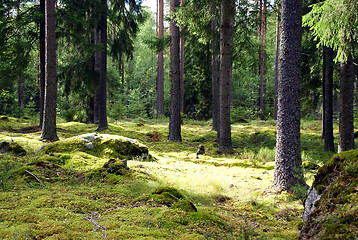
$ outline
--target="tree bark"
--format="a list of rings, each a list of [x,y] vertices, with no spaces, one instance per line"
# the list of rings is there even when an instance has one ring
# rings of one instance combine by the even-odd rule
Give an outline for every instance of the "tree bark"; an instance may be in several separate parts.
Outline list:
[[[157,116],[164,116],[165,112],[164,107],[164,58],[163,49],[160,49],[162,50],[158,53],[157,70]],[[164,12],[164,0],[158,0],[158,30],[158,38],[163,39],[164,33],[164,24],[163,20]]]
[[[276,150],[273,186],[283,190],[290,190],[291,187],[298,185],[306,185],[303,177],[302,166],[300,140],[300,83],[301,75],[300,70],[301,48],[302,0],[282,0],[282,12],[281,29],[282,31],[280,45],[279,83],[278,94],[278,114],[277,127]]]
[[[334,54],[332,48],[324,47],[324,53],[325,57],[324,66],[324,118],[324,133],[325,151],[330,151],[334,152],[334,147],[333,124],[333,63]]]
[[[349,150],[354,149],[354,113],[353,108],[354,94],[353,96],[354,88],[354,68],[352,56],[350,55],[348,58],[347,63],[341,63],[340,68],[341,72],[340,77],[340,104],[339,127],[339,147],[338,152],[346,151]]]
[[[180,86],[180,35],[179,28],[176,24],[175,18],[173,18],[171,22],[171,95],[170,114],[169,131],[168,140],[182,142],[181,133],[181,126],[180,105],[180,95],[181,91]],[[171,7],[174,12],[176,11],[177,7],[179,7],[179,0],[171,0]]]
[[[261,25],[260,29],[261,31],[260,35],[261,39],[260,54],[259,59],[260,57],[260,112],[259,116],[261,120],[264,120],[264,100],[265,86],[264,82],[265,66],[265,45],[266,25],[266,7],[267,5],[266,0],[262,0],[264,1],[260,4],[262,9],[260,9],[261,13]]]
[[[57,93],[57,70],[56,47],[56,37],[55,8],[55,4],[53,0],[46,0],[45,3],[45,83],[44,106],[43,121],[41,138],[50,141],[57,141],[58,139],[56,128],[56,115]]]
[[[107,115],[106,103],[107,99],[107,0],[100,0],[103,8],[99,24],[100,42],[102,46],[102,51],[99,52],[100,56],[100,63],[99,70],[100,76],[99,83],[98,96],[97,94],[98,100],[98,121],[99,119],[97,131],[102,131],[108,128]]]
[[[217,41],[217,24],[215,14],[216,16],[216,12],[214,9],[213,13],[214,17],[213,16],[211,25],[212,31],[212,99],[213,118],[212,129],[214,131],[219,131],[220,113],[220,84],[218,76],[218,65],[217,46],[218,42]]]
[[[184,31],[184,27],[181,27],[180,40],[180,91],[181,89],[180,96],[180,107],[182,114],[184,111],[184,55],[185,40],[183,32]],[[184,0],[181,0],[181,6],[183,6],[184,2]]]
[[[43,122],[44,102],[45,82],[45,0],[40,0],[40,11],[41,15],[40,26],[40,40],[39,38],[40,46],[40,82],[39,86],[40,90],[40,123],[39,125],[41,129],[42,127]]]
[[[278,95],[277,97],[278,91],[278,77],[279,57],[279,53],[280,33],[280,6],[278,2],[276,4],[277,9],[276,16],[276,37],[275,56],[275,67],[274,86],[274,105],[273,116],[274,120],[277,120],[277,115]]]
[[[229,0],[221,2],[221,12],[220,35],[220,123],[219,144],[219,148],[224,151],[232,149],[231,130],[231,120],[230,116],[232,93],[232,57],[233,35],[233,22],[235,11],[235,0]]]

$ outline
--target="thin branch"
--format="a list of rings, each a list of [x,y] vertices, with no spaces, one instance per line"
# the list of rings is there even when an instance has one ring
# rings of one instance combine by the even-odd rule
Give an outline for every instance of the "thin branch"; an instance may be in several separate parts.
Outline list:
[[[36,179],[39,183],[45,187],[46,185],[43,183],[42,182],[36,175],[27,170],[24,171],[29,174]]]

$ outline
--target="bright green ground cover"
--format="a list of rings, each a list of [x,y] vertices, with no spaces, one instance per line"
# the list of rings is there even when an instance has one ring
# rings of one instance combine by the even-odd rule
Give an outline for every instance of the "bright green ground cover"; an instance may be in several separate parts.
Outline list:
[[[36,125],[35,121],[10,118],[0,118],[0,141],[16,141],[29,153],[25,156],[6,154],[0,155],[0,239],[104,239],[104,232],[107,239],[295,239],[298,235],[300,219],[303,213],[302,197],[304,189],[296,189],[291,193],[277,193],[269,188],[273,177],[275,146],[275,121],[257,121],[244,124],[236,124],[232,126],[232,135],[235,151],[230,154],[224,154],[217,151],[217,144],[209,122],[184,121],[182,131],[183,143],[173,143],[166,140],[168,129],[168,120],[141,120],[112,122],[104,133],[119,135],[135,139],[149,147],[149,152],[157,161],[148,161],[136,160],[128,161],[129,171],[122,175],[109,174],[100,170],[105,158],[79,152],[72,153],[71,160],[65,157],[34,154],[44,143],[40,141],[40,132],[24,133],[15,130]],[[323,141],[320,137],[320,122],[311,121],[302,123],[302,139],[303,161],[309,161],[321,165],[333,155],[323,151]],[[169,186],[178,190],[195,205],[198,211],[194,212],[159,204],[152,198],[155,188]],[[94,132],[97,126],[71,122],[58,124],[58,132],[60,139],[66,139],[80,134]],[[196,152],[199,144],[204,144],[207,154],[196,159]],[[306,181],[311,185],[315,170],[305,169]],[[27,170],[36,175],[46,186],[42,185],[26,172]]]

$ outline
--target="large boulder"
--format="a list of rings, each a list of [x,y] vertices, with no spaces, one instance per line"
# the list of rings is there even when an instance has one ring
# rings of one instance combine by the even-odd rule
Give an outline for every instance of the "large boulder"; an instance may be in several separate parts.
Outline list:
[[[332,158],[330,162],[321,167],[318,171],[305,204],[305,213],[303,218],[304,222],[300,232],[300,239],[358,239],[358,151],[352,150],[339,154]]]
[[[129,160],[136,159],[147,159],[151,158],[148,152],[148,148],[144,145],[133,139],[115,135],[101,134],[93,133],[85,134],[51,143],[43,147],[43,149],[39,152],[44,152],[47,154],[65,153],[78,152],[82,152],[98,157],[112,159],[125,159]]]

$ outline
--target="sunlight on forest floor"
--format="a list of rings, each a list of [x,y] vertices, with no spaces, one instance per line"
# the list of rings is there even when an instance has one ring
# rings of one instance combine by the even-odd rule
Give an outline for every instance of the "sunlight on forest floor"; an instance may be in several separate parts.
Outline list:
[[[37,125],[30,120],[8,118],[0,121],[0,141],[16,141],[29,153],[23,157],[8,154],[2,155],[0,205],[0,238],[11,239],[15,237],[21,238],[50,239],[78,239],[84,237],[88,239],[98,239],[104,237],[104,225],[108,239],[262,239],[287,239],[296,238],[298,234],[298,225],[303,212],[302,198],[305,189],[296,189],[291,193],[278,193],[270,188],[273,177],[275,146],[275,121],[256,121],[245,124],[234,124],[231,129],[234,148],[232,155],[219,153],[216,141],[216,133],[211,131],[210,122],[185,121],[182,130],[183,143],[167,142],[168,127],[168,119],[122,121],[112,122],[104,133],[119,135],[136,139],[148,146],[150,154],[154,156],[156,161],[133,160],[128,162],[129,170],[128,175],[101,174],[96,168],[107,160],[81,152],[71,152],[72,162],[77,160],[77,164],[60,166],[47,162],[56,158],[33,154],[44,144],[40,139],[40,132],[31,132],[25,133],[17,130]],[[330,158],[331,154],[323,151],[323,141],[320,137],[319,122],[303,122],[302,137],[303,161],[309,161],[321,165]],[[152,205],[151,194],[158,186],[169,186],[178,189],[198,208],[198,212],[191,213],[161,205]],[[85,133],[95,132],[96,126],[91,124],[58,122],[59,139],[64,139]],[[315,170],[305,169],[306,182],[311,185]],[[26,173],[26,169],[34,173],[45,183],[46,187],[42,187],[39,183]],[[199,143],[205,146],[206,154],[195,157]]]

